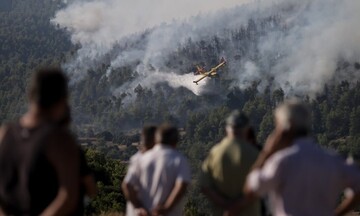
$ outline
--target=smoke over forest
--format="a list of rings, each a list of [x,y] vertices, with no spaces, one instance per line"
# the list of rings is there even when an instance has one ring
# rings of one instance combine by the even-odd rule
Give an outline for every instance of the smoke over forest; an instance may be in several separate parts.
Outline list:
[[[88,215],[125,211],[125,199],[119,187],[126,170],[126,162],[138,150],[135,144],[139,141],[139,129],[148,124],[158,125],[167,122],[178,127],[181,135],[178,148],[189,160],[192,167],[194,185],[188,194],[186,207],[187,215],[211,215],[211,209],[197,185],[202,163],[212,147],[225,137],[225,119],[233,109],[240,110],[248,115],[259,144],[263,144],[274,128],[273,109],[290,96],[298,96],[309,106],[312,115],[311,135],[322,148],[335,150],[345,157],[350,156],[360,162],[360,38],[358,25],[360,18],[360,0],[212,0],[150,0],[0,0],[0,122],[4,124],[19,119],[28,109],[27,92],[31,75],[41,67],[57,67],[61,65],[71,78],[69,102],[71,106],[72,130],[88,152],[86,159],[95,171],[100,193],[87,207]],[[205,79],[196,86],[193,82],[197,78],[193,73],[198,65],[209,69],[218,63],[223,56],[227,61],[227,65],[219,70],[219,79]]]
[[[74,57],[64,65],[75,83],[88,75],[88,70],[97,70],[101,67],[104,71],[102,79],[109,79],[113,73],[122,73],[124,68],[130,68],[134,73],[130,80],[111,86],[113,94],[117,96],[129,89],[135,89],[139,84],[143,87],[152,88],[163,81],[173,88],[185,87],[197,95],[201,94],[204,90],[211,91],[209,79],[197,86],[191,82],[195,79],[192,73],[196,64],[205,65],[208,69],[217,63],[222,56],[228,60],[227,68],[221,71],[221,79],[226,80],[225,89],[236,87],[244,88],[256,82],[260,91],[266,88],[276,89],[281,87],[287,95],[314,95],[322,91],[325,84],[343,80],[351,81],[359,78],[358,70],[360,66],[357,62],[360,56],[360,32],[356,26],[360,18],[360,2],[356,0],[339,1],[335,0],[306,0],[302,1],[292,0],[250,1],[239,2],[234,0],[220,1],[159,1],[130,0],[122,1],[111,0],[93,1],[74,0],[67,2],[66,6],[57,12],[51,22],[70,33],[72,42],[80,47]]]

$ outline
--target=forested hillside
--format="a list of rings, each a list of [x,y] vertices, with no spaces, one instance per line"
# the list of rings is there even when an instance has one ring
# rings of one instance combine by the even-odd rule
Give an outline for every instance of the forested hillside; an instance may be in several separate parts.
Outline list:
[[[100,196],[91,203],[87,210],[88,214],[124,210],[124,199],[120,191],[120,185],[127,166],[123,163],[137,150],[132,144],[138,142],[137,131],[146,123],[170,122],[182,128],[182,138],[179,148],[190,158],[193,175],[193,189],[188,197],[187,215],[206,215],[207,207],[197,188],[197,182],[200,165],[210,148],[224,137],[224,120],[231,110],[238,109],[245,111],[250,117],[260,143],[264,141],[273,128],[273,109],[288,96],[282,89],[272,88],[271,83],[261,92],[258,82],[249,83],[247,88],[229,87],[229,79],[226,75],[216,80],[210,80],[206,87],[212,90],[198,96],[186,88],[172,88],[166,82],[158,84],[151,88],[143,87],[140,82],[136,88],[118,91],[114,90],[124,83],[135,79],[138,75],[136,69],[137,63],[133,62],[113,70],[109,77],[104,76],[110,63],[104,63],[85,72],[89,75],[71,86],[74,130],[80,138],[88,139],[92,138],[96,142],[87,142],[88,146],[87,154],[91,167],[94,168],[100,190]],[[1,5],[0,14],[0,122],[10,121],[20,116],[26,110],[26,88],[29,77],[34,70],[41,66],[58,66],[72,58],[77,47],[71,44],[69,35],[50,24],[50,19],[58,8],[62,6],[62,1],[34,0],[14,0],[11,4]],[[360,82],[350,83],[339,79],[336,84],[326,85],[323,92],[311,97],[304,95],[299,96],[311,106],[313,117],[313,135],[324,148],[332,148],[346,156],[351,155],[358,159],[360,155]],[[227,57],[229,62],[240,61],[246,55],[257,61],[256,44],[269,28],[276,29],[282,28],[278,21],[278,17],[276,15],[260,20],[252,20],[235,31],[230,31],[225,39],[211,36],[200,41],[189,40],[180,46],[166,59],[168,67],[180,74],[194,70],[194,65],[184,64],[191,60],[196,63],[210,65],[216,64],[221,57],[218,51],[232,45],[239,47],[239,52],[235,55]],[[359,69],[359,64],[341,62],[338,73],[343,68],[355,71]],[[119,44],[125,48],[138,45],[138,41],[148,33],[144,32],[125,45]],[[227,67],[221,72],[226,74]],[[276,61],[276,57],[270,61]],[[265,79],[271,80],[271,76]]]
[[[71,49],[71,44],[67,36],[61,31],[57,31],[49,24],[49,19],[58,7],[58,4],[54,1],[43,1],[39,0],[27,1],[22,1],[2,1],[2,5],[4,10],[0,10],[0,77],[1,81],[0,92],[0,104],[1,110],[0,117],[0,121],[16,118],[24,111],[26,98],[25,96],[27,81],[30,75],[34,69],[42,65],[60,65],[60,62]]]

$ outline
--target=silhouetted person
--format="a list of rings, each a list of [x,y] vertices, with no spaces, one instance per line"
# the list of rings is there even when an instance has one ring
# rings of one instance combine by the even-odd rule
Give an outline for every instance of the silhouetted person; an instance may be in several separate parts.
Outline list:
[[[256,134],[254,128],[250,127],[247,134],[246,139],[248,142],[249,143],[253,145],[259,152],[261,151],[263,147],[259,144],[258,143],[256,139]],[[261,199],[261,204],[260,202],[261,208],[261,214],[262,216],[266,216],[270,214],[268,214],[267,205],[267,199],[265,198],[263,199]]]
[[[218,144],[213,147],[202,165],[202,172],[200,180],[200,185],[205,196],[210,200],[213,205],[213,216],[222,215],[232,204],[243,197],[243,189],[246,178],[258,155],[258,151],[253,144],[249,143],[248,136],[250,128],[249,124],[249,120],[246,115],[238,111],[234,111],[226,120],[226,137]],[[260,215],[260,205],[258,202],[254,202],[244,210],[242,215],[251,216],[256,216]]]
[[[78,145],[79,157],[80,174],[79,193],[78,200],[77,209],[74,214],[75,215],[84,215],[85,213],[85,202],[86,198],[94,198],[97,194],[97,188],[93,173],[91,169],[88,165],[85,154],[80,145],[79,147]],[[60,123],[60,125],[66,128],[70,126],[72,120],[71,115],[71,111],[69,107],[68,108],[65,116],[63,119]]]
[[[130,182],[135,188],[139,188],[138,193],[130,196],[134,200],[131,200],[136,209],[136,215],[154,215],[181,216],[183,215],[184,201],[184,196],[191,179],[189,166],[186,158],[181,153],[176,150],[176,146],[178,142],[179,136],[177,128],[167,125],[161,125],[156,132],[156,145],[142,156],[140,163],[137,163],[136,171],[129,176]]]
[[[262,150],[262,146],[259,144],[258,143],[256,139],[256,135],[255,130],[251,127],[249,127],[246,137],[247,142],[253,145],[256,149],[260,151]]]
[[[81,148],[79,146],[79,154],[80,162],[79,160],[80,168],[80,183],[79,188],[80,190],[77,208],[77,210],[74,215],[84,215],[85,213],[85,202],[86,198],[88,198],[92,199],[96,197],[97,193],[97,188],[94,176],[93,177],[93,172],[88,165],[85,154]]]
[[[269,137],[262,153],[262,154],[248,178],[245,190],[246,192],[246,198],[241,202],[239,202],[233,210],[239,210],[257,196],[259,196],[269,193],[271,201],[274,216],[290,215],[295,216],[314,215],[318,216],[339,215],[343,215],[350,210],[359,199],[360,195],[360,175],[359,171],[356,167],[349,165],[341,158],[333,153],[326,152],[319,147],[313,139],[309,137],[311,121],[310,112],[306,106],[299,101],[294,100],[286,102],[278,107],[275,111],[275,121],[276,127],[273,133]],[[346,196],[342,203],[337,207],[338,202],[340,195],[346,188],[350,188],[353,192],[350,196]]]
[[[79,187],[79,152],[75,140],[66,127],[63,127],[62,123],[67,116],[68,105],[67,101],[68,97],[67,80],[64,74],[59,70],[53,69],[37,71],[33,76],[29,91],[29,107],[28,112],[17,121],[3,126],[0,131],[0,207],[2,212],[7,215],[70,215],[74,213],[77,204]]]
[[[156,126],[146,126],[142,129],[141,133],[140,142],[140,148],[138,152],[130,158],[130,161],[127,175],[126,175],[122,184],[122,188],[125,196],[128,201],[127,203],[126,210],[126,214],[127,216],[131,216],[136,215],[135,210],[132,203],[130,202],[131,198],[130,195],[137,194],[138,190],[138,188],[134,188],[130,183],[130,177],[132,174],[132,172],[136,172],[137,163],[141,163],[141,158],[144,153],[151,149],[152,149],[155,144],[155,138]]]

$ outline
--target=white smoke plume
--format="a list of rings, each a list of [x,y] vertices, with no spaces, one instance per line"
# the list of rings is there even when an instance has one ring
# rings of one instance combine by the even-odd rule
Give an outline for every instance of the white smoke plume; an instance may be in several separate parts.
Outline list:
[[[301,1],[301,6],[298,6],[298,13],[288,19],[288,24],[292,28],[284,38],[277,42],[278,46],[284,47],[288,55],[279,61],[276,66],[271,72],[275,78],[275,82],[286,90],[294,89],[298,93],[315,93],[321,91],[324,85],[331,81],[339,79],[345,79],[350,81],[359,80],[359,72],[354,70],[347,71],[347,74],[343,74],[343,71],[337,71],[337,63],[341,60],[345,60],[351,62],[359,61],[360,53],[360,31],[355,27],[360,17],[359,11],[360,7],[360,2],[355,0],[335,1],[337,0],[317,0],[315,1]],[[272,49],[271,45],[264,49]]]
[[[170,87],[175,88],[183,87],[188,89],[194,93],[196,95],[202,95],[200,94],[204,91],[204,87],[206,84],[207,80],[196,85],[193,82],[194,78],[194,74],[187,74],[181,75],[171,72],[165,72],[155,71],[150,74],[151,75],[141,76],[137,78],[137,79],[122,86],[118,88],[113,92],[116,94],[120,94],[127,91],[127,90],[132,88],[140,83],[142,83],[142,87],[149,88],[150,88],[159,83],[164,82],[168,83]]]
[[[191,82],[194,78],[192,74],[179,75],[167,69],[164,60],[168,54],[174,51],[190,37],[194,42],[210,36],[226,37],[228,30],[234,30],[243,25],[247,25],[249,19],[263,18],[272,15],[278,15],[282,21],[282,29],[274,30],[261,37],[257,44],[252,44],[258,53],[254,54],[248,53],[239,60],[234,60],[233,56],[238,52],[239,47],[228,46],[218,50],[217,56],[225,55],[228,59],[229,74],[227,76],[233,80],[233,86],[245,87],[253,81],[261,81],[260,88],[272,84],[274,88],[282,87],[287,93],[292,92],[298,94],[314,94],[321,91],[324,84],[340,79],[357,80],[360,75],[354,70],[347,70],[345,74],[338,71],[338,62],[342,60],[353,62],[358,61],[360,56],[360,32],[357,27],[360,16],[360,1],[356,0],[269,0],[265,1],[213,0],[154,0],[150,1],[140,0],[94,0],[90,1],[80,0],[75,0],[63,9],[57,12],[52,22],[69,31],[73,43],[81,45],[74,60],[65,66],[72,74],[74,81],[86,76],[86,70],[100,64],[99,59],[113,50],[115,44],[131,39],[134,35],[147,29],[151,29],[150,34],[140,47],[127,50],[119,50],[117,55],[112,57],[110,66],[105,75],[109,75],[113,70],[133,61],[139,61],[144,65],[152,65],[156,70],[147,70],[145,66],[136,68],[140,75],[136,80],[119,87],[117,91],[128,88],[134,88],[138,83],[149,88],[159,82],[167,82],[171,86],[176,88],[181,86],[187,88],[197,94],[201,93],[201,87],[196,86]],[[272,80],[271,84],[268,79]]]

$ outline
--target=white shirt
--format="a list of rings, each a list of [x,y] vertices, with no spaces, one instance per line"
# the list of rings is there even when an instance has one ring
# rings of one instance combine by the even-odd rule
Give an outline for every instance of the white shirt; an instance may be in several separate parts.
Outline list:
[[[157,144],[154,148],[144,153],[137,165],[135,172],[129,173],[129,183],[136,185],[139,189],[139,199],[147,210],[150,211],[159,205],[164,203],[170,194],[176,182],[182,182],[189,183],[191,179],[190,170],[187,160],[181,153],[174,149],[165,145]],[[183,216],[184,200],[183,199],[166,215],[171,216]]]
[[[143,154],[141,151],[139,151],[131,157],[130,160],[129,164],[128,171],[124,179],[125,184],[126,183],[129,183],[131,179],[130,178],[133,172],[136,172],[136,169],[138,161],[141,161],[141,158]],[[134,206],[132,204],[130,201],[127,201],[126,208],[126,216],[132,216],[136,215]]]
[[[316,216],[329,216],[334,215],[340,193],[347,188],[351,188],[355,191],[360,191],[360,173],[358,169],[353,166],[347,165],[345,161],[335,155],[331,155],[321,150],[312,139],[305,138],[296,140],[292,146],[276,153],[267,161],[261,170],[255,170],[248,175],[247,183],[251,190],[261,195],[269,193],[272,208],[275,216]]]

